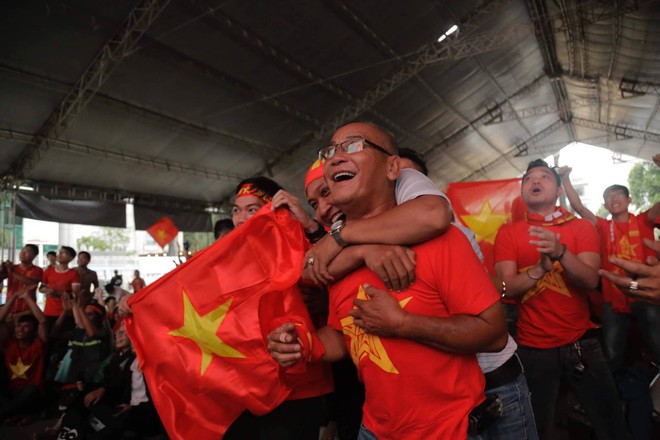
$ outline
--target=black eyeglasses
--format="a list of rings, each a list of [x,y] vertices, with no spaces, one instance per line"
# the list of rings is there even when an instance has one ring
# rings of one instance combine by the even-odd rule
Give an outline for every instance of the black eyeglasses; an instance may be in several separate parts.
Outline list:
[[[365,138],[356,138],[354,139],[350,139],[338,144],[325,147],[319,150],[318,154],[319,160],[324,161],[330,159],[336,154],[337,150],[340,150],[349,155],[363,151],[366,146],[369,146],[389,156],[393,155],[384,148],[372,142]]]

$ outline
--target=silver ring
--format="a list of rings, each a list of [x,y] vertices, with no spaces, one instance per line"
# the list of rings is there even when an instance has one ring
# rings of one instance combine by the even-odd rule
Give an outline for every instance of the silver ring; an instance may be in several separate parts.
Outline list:
[[[307,261],[307,265],[311,266],[313,265],[315,260],[314,257],[309,257]]]
[[[638,282],[634,280],[632,281],[631,282],[629,288],[630,291],[637,291],[638,289]]]

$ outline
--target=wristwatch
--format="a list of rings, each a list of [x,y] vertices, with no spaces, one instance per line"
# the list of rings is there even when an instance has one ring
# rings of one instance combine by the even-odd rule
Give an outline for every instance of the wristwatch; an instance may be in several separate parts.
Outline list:
[[[340,232],[344,226],[344,221],[341,219],[332,224],[330,231],[331,236],[333,237],[337,244],[343,248],[349,244],[341,237]]]

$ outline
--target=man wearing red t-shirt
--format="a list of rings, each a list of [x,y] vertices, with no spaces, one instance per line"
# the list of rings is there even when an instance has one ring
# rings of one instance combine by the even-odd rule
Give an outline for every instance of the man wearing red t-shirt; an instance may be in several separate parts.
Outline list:
[[[131,288],[132,286],[133,293],[136,293],[145,287],[146,287],[146,284],[144,280],[140,277],[140,273],[137,269],[134,272],[134,279],[130,282]]]
[[[605,189],[603,195],[605,207],[612,216],[611,220],[597,216],[582,204],[579,196],[572,186],[570,179],[571,167],[562,167],[559,171],[571,206],[581,217],[595,225],[599,233],[601,246],[601,269],[621,274],[625,273],[609,261],[610,257],[643,263],[647,262],[647,257],[656,257],[655,252],[643,245],[643,239],[654,240],[654,223],[660,215],[660,202],[656,203],[652,208],[637,215],[628,212],[631,201],[628,188],[622,185],[613,185]],[[623,367],[631,318],[639,325],[656,365],[660,365],[660,306],[637,301],[633,296],[629,296],[607,279],[602,279],[603,307],[602,315],[605,347],[611,368],[614,373]]]
[[[36,299],[36,290],[39,283],[42,279],[43,271],[40,267],[36,266],[32,263],[39,251],[38,247],[32,244],[28,244],[19,252],[19,257],[20,263],[15,265],[8,261],[3,264],[0,268],[0,281],[6,278],[8,279],[7,294],[7,302],[21,289],[27,286],[29,288],[28,293],[34,302]],[[29,311],[28,303],[21,299],[17,299],[13,304],[11,312],[13,314]]]
[[[79,290],[80,288],[80,278],[77,271],[69,268],[69,263],[75,258],[76,253],[73,248],[66,246],[62,246],[59,250],[57,255],[56,266],[47,268],[44,273],[40,292],[47,294],[44,312],[50,329],[57,319],[63,310],[61,297],[74,291],[74,283]]]
[[[416,282],[403,292],[386,292],[384,284],[376,274],[367,268],[361,268],[330,286],[330,308],[329,325],[319,330],[311,345],[299,340],[292,324],[283,325],[268,336],[268,344],[274,358],[284,366],[292,365],[302,359],[333,361],[350,354],[366,387],[363,423],[359,438],[402,439],[466,438],[468,433],[468,413],[483,400],[484,380],[474,354],[478,351],[500,351],[507,342],[506,324],[497,292],[463,234],[452,226],[443,236],[413,247],[416,257]],[[334,204],[346,214],[346,221],[371,217],[396,206],[394,187],[400,166],[394,139],[382,129],[367,123],[351,123],[339,129],[333,136],[331,146],[320,151],[326,160],[324,172]],[[388,306],[393,302],[397,304],[388,328],[361,328],[359,310],[354,308],[354,302],[367,300]],[[341,224],[331,227],[331,235],[342,245]],[[324,346],[320,351],[313,346],[320,343]]]
[[[590,223],[577,218],[562,208],[555,207],[557,199],[562,192],[559,175],[542,160],[536,160],[530,163],[522,181],[521,194],[528,207],[525,220],[501,227],[495,242],[495,268],[499,277],[507,284],[507,297],[518,299],[518,352],[524,366],[531,394],[536,423],[541,438],[553,439],[554,410],[561,380],[565,380],[572,389],[586,412],[599,439],[623,439],[628,437],[617,391],[607,365],[593,324],[589,319],[587,292],[597,286],[600,261],[598,235]]]
[[[33,300],[26,287],[24,287],[14,293],[5,306],[0,309],[0,323],[4,322],[13,306],[18,301],[25,302],[32,314],[24,314],[15,320],[13,336],[0,341],[4,354],[4,360],[8,376],[8,396],[0,397],[0,420],[25,412],[32,412],[39,409],[39,403],[42,397],[45,350],[47,339],[47,332],[45,316]]]

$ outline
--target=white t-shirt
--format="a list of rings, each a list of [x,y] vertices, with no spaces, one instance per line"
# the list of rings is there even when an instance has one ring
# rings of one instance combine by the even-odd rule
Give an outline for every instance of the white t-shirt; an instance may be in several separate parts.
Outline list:
[[[434,195],[442,197],[447,200],[451,208],[451,202],[448,198],[445,193],[438,189],[434,182],[422,173],[414,169],[404,168],[401,171],[396,183],[395,191],[397,204],[401,204],[405,202],[424,195]],[[495,353],[477,353],[477,359],[484,374],[493,371],[502,365],[512,357],[517,348],[517,344],[509,334],[506,347],[502,351]],[[474,251],[483,263],[484,259],[475,237],[474,232],[465,226],[454,223],[467,237]]]

